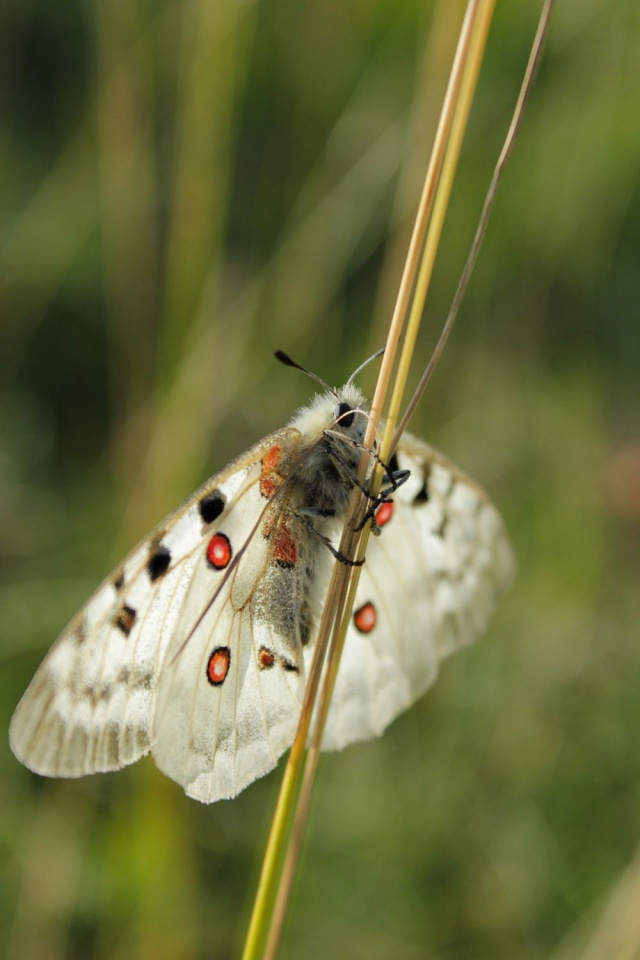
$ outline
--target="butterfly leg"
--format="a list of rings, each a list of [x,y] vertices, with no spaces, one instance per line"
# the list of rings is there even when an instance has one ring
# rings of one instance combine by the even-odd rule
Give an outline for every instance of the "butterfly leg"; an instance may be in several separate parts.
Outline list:
[[[334,444],[328,444],[328,451],[330,459],[336,464],[340,471],[344,474],[351,484],[358,487],[368,498],[369,496],[368,489],[359,479],[352,463],[339,452]],[[359,447],[364,450],[365,448],[360,444],[350,441],[354,447]],[[328,431],[324,431],[326,437],[334,436]],[[375,456],[371,451],[367,450],[370,455]]]
[[[356,529],[361,530],[367,522],[371,521],[372,533],[377,536],[380,535],[381,530],[376,521],[376,512],[381,505],[387,503],[392,503],[390,496],[392,494],[409,479],[410,474],[410,470],[393,470],[381,461],[379,461],[385,470],[385,480],[389,481],[388,486],[384,487],[375,498],[369,498],[371,503],[370,507]]]
[[[335,549],[329,538],[320,533],[313,524],[312,517],[326,517],[330,515],[327,511],[319,511],[305,510],[295,514],[296,519],[304,525],[307,530],[311,533],[327,547],[335,559],[347,566],[358,567],[364,564],[364,559],[356,561],[348,558]]]
[[[372,521],[372,531],[375,535],[379,535],[380,529],[375,521],[375,511],[384,503],[392,502],[388,497],[393,493],[409,479],[410,471],[406,469],[401,470],[383,462],[377,454],[355,441],[351,441],[353,447],[365,450],[385,471],[384,480],[388,485],[381,490],[376,498],[372,498],[366,488],[358,479],[352,466],[346,459],[342,457],[334,447],[330,448],[330,454],[347,473],[350,480],[366,494],[370,502],[370,507],[363,519],[356,529],[361,530],[368,521]],[[397,460],[392,456],[393,461],[397,464]]]
[[[364,450],[385,470],[384,480],[389,484],[381,490],[376,498],[372,498],[364,484],[358,478],[352,464],[340,454],[334,445],[329,445],[329,455],[354,485],[358,487],[368,498],[370,502],[370,506],[360,524],[356,527],[356,531],[362,530],[367,522],[371,521],[372,531],[375,536],[380,535],[380,529],[375,519],[375,512],[382,504],[392,502],[388,497],[409,479],[410,474],[409,470],[394,469],[393,466],[384,463],[377,454],[356,441],[348,441],[354,448]],[[324,431],[326,436],[336,436],[333,432]]]
[[[349,443],[355,449],[366,451],[369,456],[385,470],[384,480],[390,485],[378,495],[377,501],[383,502],[382,498],[395,491],[410,477],[410,470],[400,470],[383,462],[376,452],[366,447],[361,443],[337,434],[332,431],[324,430],[325,437],[338,437],[341,441]],[[359,481],[351,464],[339,454],[334,445],[329,447],[329,456],[344,469],[352,483],[357,486],[368,496],[368,489]],[[394,454],[392,458],[392,463],[397,461]]]

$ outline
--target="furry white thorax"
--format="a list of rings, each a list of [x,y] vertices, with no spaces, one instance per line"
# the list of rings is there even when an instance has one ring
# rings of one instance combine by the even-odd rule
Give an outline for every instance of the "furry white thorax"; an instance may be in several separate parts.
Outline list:
[[[353,410],[361,410],[368,414],[369,404],[360,390],[351,382],[336,390],[335,394],[328,392],[316,395],[310,403],[300,408],[288,425],[299,430],[306,442],[314,442],[320,438],[324,430],[335,428],[340,430],[354,439],[362,440],[363,425],[366,430],[366,420],[362,417],[355,417],[352,427],[348,428],[336,422],[336,408],[339,403],[347,403]]]
[[[342,388],[316,396],[310,404],[300,409],[289,424],[300,432],[302,456],[296,470],[296,490],[300,500],[299,507],[307,515],[316,517],[316,527],[325,517],[331,526],[332,520],[341,518],[346,510],[360,456],[360,449],[367,427],[369,406],[362,393],[350,382]]]

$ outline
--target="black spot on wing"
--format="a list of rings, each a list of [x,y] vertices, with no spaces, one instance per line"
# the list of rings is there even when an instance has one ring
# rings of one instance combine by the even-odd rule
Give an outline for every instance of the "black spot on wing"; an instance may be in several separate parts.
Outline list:
[[[422,486],[418,492],[414,497],[413,502],[414,505],[420,505],[428,502],[429,498],[429,493],[426,481],[424,481]]]
[[[155,550],[150,557],[147,563],[147,569],[151,582],[155,581],[167,571],[171,561],[171,552],[164,546],[160,545]]]
[[[125,604],[120,610],[116,616],[115,621],[115,625],[127,636],[129,635],[135,623],[137,615],[137,611],[133,608]]]
[[[289,660],[285,658],[281,658],[281,665],[284,670],[288,672],[292,672],[299,673],[299,668],[293,663]]]
[[[422,486],[413,499],[413,505],[419,505],[428,502],[430,496],[428,488],[428,483],[430,471],[430,467],[425,464],[424,471],[424,478]]]
[[[125,581],[124,572],[122,569],[115,577],[113,583],[114,588],[118,592],[124,587]]]
[[[226,498],[220,491],[215,490],[202,497],[198,504],[199,512],[204,523],[209,524],[216,520],[222,513],[226,504]]]
[[[391,480],[391,475],[399,471],[399,462],[396,454],[394,453],[390,459],[387,465],[388,469],[387,474],[387,478]]]

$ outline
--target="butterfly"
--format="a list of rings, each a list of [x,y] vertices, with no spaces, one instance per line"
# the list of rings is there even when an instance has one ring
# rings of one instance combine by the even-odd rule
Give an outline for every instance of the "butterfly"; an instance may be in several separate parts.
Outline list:
[[[367,402],[351,380],[341,389],[328,388],[294,416],[288,426],[269,435],[206,482],[124,559],[91,597],[53,645],[14,713],[9,738],[14,755],[34,772],[50,777],[75,777],[122,768],[150,752],[160,770],[180,784],[189,796],[206,803],[233,796],[273,768],[294,739],[324,597],[335,556],[344,562],[337,549],[368,422]],[[479,636],[514,572],[513,554],[504,524],[485,492],[426,442],[405,433],[387,469],[386,482],[397,489],[372,507],[375,538],[370,539],[323,740],[323,749],[334,750],[378,735],[434,682],[440,660]]]

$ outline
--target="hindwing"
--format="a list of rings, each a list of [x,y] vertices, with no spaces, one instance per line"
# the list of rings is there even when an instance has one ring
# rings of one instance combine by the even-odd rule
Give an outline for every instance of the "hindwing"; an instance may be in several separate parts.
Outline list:
[[[497,601],[514,576],[514,557],[506,530],[498,512],[482,490],[441,454],[419,439],[405,433],[397,451],[398,468],[411,470],[409,479],[393,496],[394,503],[379,508],[380,536],[370,538],[323,739],[324,749],[339,749],[352,742],[380,735],[392,720],[420,697],[436,678],[440,660],[481,636]]]

